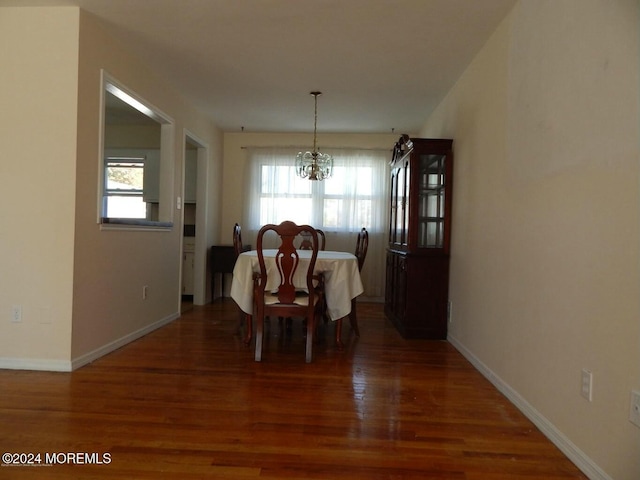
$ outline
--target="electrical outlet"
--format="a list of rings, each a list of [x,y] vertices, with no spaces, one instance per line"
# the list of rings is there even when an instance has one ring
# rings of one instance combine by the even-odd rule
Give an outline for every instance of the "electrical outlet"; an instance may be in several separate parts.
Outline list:
[[[630,410],[629,419],[632,423],[639,427],[640,427],[640,391],[632,391],[631,394]]]
[[[13,305],[11,309],[11,314],[10,321],[14,323],[18,323],[22,321],[22,306],[20,305]]]
[[[592,372],[587,369],[583,369],[581,376],[581,395],[590,402],[592,401],[593,387],[593,377]]]
[[[149,287],[146,285],[145,284],[142,288],[142,299],[145,300],[147,299],[148,295],[148,291]]]

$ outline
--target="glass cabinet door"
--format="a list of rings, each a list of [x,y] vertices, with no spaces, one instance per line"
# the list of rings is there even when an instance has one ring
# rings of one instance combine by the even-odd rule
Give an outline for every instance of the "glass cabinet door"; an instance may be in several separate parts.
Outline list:
[[[396,223],[395,227],[396,233],[395,244],[401,245],[405,243],[404,221],[405,203],[404,193],[405,185],[405,170],[402,166],[398,169],[397,178],[397,194],[395,199],[396,203]]]
[[[398,168],[392,170],[391,176],[390,195],[390,206],[389,229],[389,244],[396,244],[398,241],[397,229],[396,228],[398,213],[397,207],[398,187]]]
[[[409,241],[408,234],[409,236],[409,216],[410,210],[409,201],[411,193],[410,189],[411,183],[410,181],[411,177],[411,164],[410,159],[408,156],[404,162],[403,169],[404,171],[402,180],[403,180],[402,186],[403,190],[402,197],[402,233],[401,242],[405,247]]]
[[[418,165],[419,174],[418,211],[418,248],[443,248],[444,244],[445,198],[445,184],[447,180],[445,176],[446,155],[420,155]]]

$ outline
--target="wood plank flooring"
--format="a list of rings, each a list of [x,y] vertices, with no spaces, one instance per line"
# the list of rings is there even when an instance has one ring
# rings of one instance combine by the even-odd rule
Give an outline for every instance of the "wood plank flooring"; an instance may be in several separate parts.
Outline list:
[[[332,324],[327,327],[325,340],[316,345],[314,363],[305,364],[301,322],[294,321],[290,333],[275,320],[271,320],[262,363],[253,362],[253,350],[245,347],[237,331],[238,311],[233,301],[218,302],[188,310],[176,321],[72,373],[58,373],[0,370],[0,452],[41,453],[41,467],[0,466],[0,479],[283,479],[384,479],[549,480],[587,478],[446,341],[404,341],[384,317],[381,304],[358,304],[361,338],[355,339],[345,321],[343,338],[347,347],[341,352],[334,348]],[[43,466],[46,453],[95,453],[80,465],[58,455],[63,464]]]

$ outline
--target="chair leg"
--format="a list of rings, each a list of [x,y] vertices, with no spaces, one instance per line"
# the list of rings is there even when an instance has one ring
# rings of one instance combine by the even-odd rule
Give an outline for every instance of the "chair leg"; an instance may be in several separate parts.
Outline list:
[[[239,315],[236,329],[236,333],[241,334],[242,334],[242,329],[245,322],[245,313],[241,310],[238,311]]]
[[[351,311],[349,315],[350,323],[352,329],[357,337],[360,337],[360,333],[357,320],[356,305],[356,299],[354,298],[351,302]]]
[[[311,363],[313,358],[313,350],[312,352],[313,345],[315,325],[316,324],[315,317],[311,317],[313,318],[307,319],[307,324],[306,347],[306,363]]]
[[[245,335],[244,342],[246,346],[250,346],[249,345],[252,339],[253,321],[252,315],[246,314],[245,315],[246,333]]]
[[[344,344],[343,344],[341,339],[342,327],[342,318],[341,318],[335,321],[335,339],[336,345],[339,350],[341,350],[344,348]]]
[[[255,346],[255,362],[261,362],[262,351],[263,337],[264,337],[263,333],[264,319],[261,315],[257,320],[257,326]]]

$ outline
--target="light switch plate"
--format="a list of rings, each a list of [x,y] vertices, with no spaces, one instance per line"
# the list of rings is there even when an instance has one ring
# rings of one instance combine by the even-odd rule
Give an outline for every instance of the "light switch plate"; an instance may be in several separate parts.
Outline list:
[[[593,380],[593,376],[591,371],[587,369],[583,369],[581,375],[581,395],[586,399],[591,402],[592,400]]]

